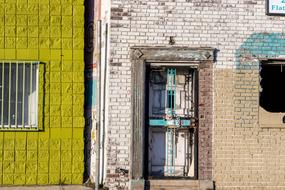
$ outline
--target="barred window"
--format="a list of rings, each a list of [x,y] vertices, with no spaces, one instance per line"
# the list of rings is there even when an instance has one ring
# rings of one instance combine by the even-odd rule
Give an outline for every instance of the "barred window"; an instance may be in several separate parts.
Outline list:
[[[38,68],[39,62],[17,61],[0,61],[0,130],[17,130],[15,129],[30,130],[37,129],[38,127],[37,115],[38,105]]]

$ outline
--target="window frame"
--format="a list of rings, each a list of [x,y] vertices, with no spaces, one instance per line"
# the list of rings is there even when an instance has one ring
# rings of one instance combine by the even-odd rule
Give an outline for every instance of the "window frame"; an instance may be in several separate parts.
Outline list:
[[[1,101],[0,105],[0,109],[1,113],[0,116],[0,131],[38,131],[39,129],[39,112],[38,114],[39,108],[39,76],[40,62],[38,61],[31,61],[27,60],[23,61],[21,60],[0,60],[0,65],[2,65],[2,71],[0,70],[2,77],[0,78],[1,82],[1,84],[5,81],[4,77],[5,69],[4,65],[9,64],[8,68],[9,70],[8,78],[9,82],[9,100],[8,102],[9,106],[8,111],[9,109],[8,118],[12,117],[11,116],[10,109],[11,104],[10,100],[11,96],[11,85],[10,83],[12,76],[11,72],[13,63],[14,64],[18,64],[17,65],[16,81],[21,80],[17,77],[19,77],[18,65],[21,64],[23,65],[23,77],[22,75],[23,79],[27,73],[26,69],[28,64],[30,64],[30,76],[29,80],[30,86],[30,93],[33,86],[33,84],[31,87],[31,85],[35,79],[35,97],[36,98],[31,101],[29,101],[27,117],[28,117],[28,125],[25,125],[23,119],[21,124],[16,123],[12,125],[10,119],[7,120],[9,120],[8,125],[4,124],[4,112],[3,114],[4,108],[4,101]],[[1,95],[1,99],[3,99],[5,88],[5,83],[4,85],[4,89],[1,85],[1,89],[0,91]],[[25,95],[25,91],[27,90],[25,86],[23,86],[23,91],[21,96],[24,100]],[[18,83],[16,82],[16,94],[19,88]],[[35,76],[34,78],[33,71],[34,65],[36,65],[35,69]],[[22,107],[22,111],[26,111],[25,110],[25,103]],[[18,95],[16,95],[16,99],[16,104],[18,104]],[[30,107],[34,107],[33,113],[31,113]],[[24,112],[22,112],[22,115],[25,115]],[[23,118],[26,116],[22,116]],[[33,123],[31,122],[34,121]]]

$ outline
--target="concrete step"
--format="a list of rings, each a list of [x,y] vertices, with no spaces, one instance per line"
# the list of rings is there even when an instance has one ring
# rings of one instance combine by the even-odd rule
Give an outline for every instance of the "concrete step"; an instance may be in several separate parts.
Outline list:
[[[183,179],[179,180],[173,180],[165,179],[163,180],[150,180],[146,181],[146,186],[148,190],[213,190],[213,183],[212,181],[198,180],[187,180]]]

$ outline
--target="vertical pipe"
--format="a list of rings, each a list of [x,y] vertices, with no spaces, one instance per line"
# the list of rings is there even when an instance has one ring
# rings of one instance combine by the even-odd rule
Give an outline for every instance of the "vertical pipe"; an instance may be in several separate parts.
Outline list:
[[[16,90],[15,88],[16,92],[15,95],[16,97],[15,100],[16,98],[15,103],[15,126],[17,129],[18,123],[18,62],[16,62]]]
[[[2,100],[1,104],[2,102],[1,109],[1,124],[3,129],[4,125],[4,87],[5,89],[4,78],[5,73],[4,70],[5,68],[4,67],[5,65],[3,61],[2,64]]]
[[[100,122],[101,110],[101,45],[102,47],[101,40],[101,21],[100,19],[97,23],[97,42],[98,42],[97,46],[98,53],[97,51],[98,60],[97,64],[98,66],[98,70],[99,88],[99,93],[98,91],[99,98],[98,105],[99,103],[98,114],[99,118],[98,125],[95,127],[97,128],[96,137],[97,144],[96,147],[96,172],[95,185],[95,189],[98,190],[99,190],[100,174],[100,136],[101,136],[100,132],[101,120]],[[97,8],[100,9],[100,7]]]
[[[22,128],[24,128],[25,124],[25,119],[24,121],[25,117],[25,113],[24,115],[25,111],[24,113],[25,109],[25,68],[26,70],[25,66],[25,62],[23,62],[23,86],[22,101]]]
[[[107,58],[108,58],[107,54],[108,50],[108,24],[106,24],[105,33],[105,57],[104,68],[104,72],[103,79],[104,77],[103,94],[103,119],[102,127],[103,125],[102,132],[102,152],[101,169],[101,181],[99,182],[103,183],[104,169],[104,156],[105,138],[106,116],[106,106],[107,108],[106,101],[107,84],[106,79],[107,81],[107,68],[108,62]]]
[[[8,126],[10,129],[11,125],[11,116],[10,118],[11,113],[10,115],[11,109],[11,104],[10,106],[11,102],[11,62],[9,62],[9,74],[8,76],[9,80],[8,78],[9,83],[8,90]]]

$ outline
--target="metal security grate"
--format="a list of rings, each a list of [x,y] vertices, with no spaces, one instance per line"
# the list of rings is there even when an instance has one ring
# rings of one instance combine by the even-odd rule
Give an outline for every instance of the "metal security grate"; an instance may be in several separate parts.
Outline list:
[[[38,70],[39,62],[27,61],[0,61],[0,130],[37,130],[38,126],[37,114],[38,112]]]

